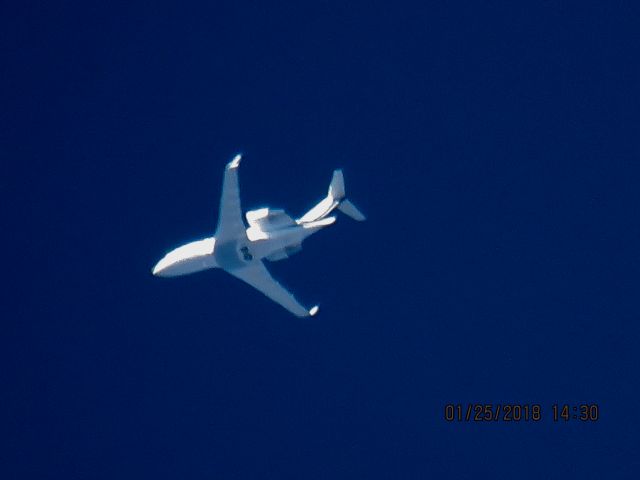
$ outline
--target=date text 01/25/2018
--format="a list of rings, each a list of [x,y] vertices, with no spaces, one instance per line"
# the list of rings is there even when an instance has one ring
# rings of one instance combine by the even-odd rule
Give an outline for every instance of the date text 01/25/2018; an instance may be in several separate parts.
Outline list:
[[[596,422],[599,418],[599,405],[586,403],[578,404],[553,404],[550,409],[545,411],[540,404],[513,404],[470,403],[466,404],[447,404],[444,408],[444,419],[449,422],[538,422],[549,417],[555,422],[568,422],[572,420],[583,422]]]

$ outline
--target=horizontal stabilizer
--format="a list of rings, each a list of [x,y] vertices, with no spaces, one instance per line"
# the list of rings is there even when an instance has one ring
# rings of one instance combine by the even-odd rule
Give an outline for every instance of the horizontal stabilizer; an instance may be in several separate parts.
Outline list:
[[[360,221],[364,221],[366,218],[354,204],[348,200],[344,199],[338,206],[338,209],[342,212],[355,220]]]

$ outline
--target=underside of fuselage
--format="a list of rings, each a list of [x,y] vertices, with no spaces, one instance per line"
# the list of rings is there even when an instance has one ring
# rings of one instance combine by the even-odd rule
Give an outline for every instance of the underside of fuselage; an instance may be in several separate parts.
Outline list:
[[[259,259],[255,257],[251,250],[249,244],[252,242],[239,240],[235,240],[216,245],[214,252],[214,256],[219,267],[228,270],[235,270],[248,265],[253,261]]]
[[[249,265],[254,262],[264,259],[272,261],[284,259],[301,250],[303,240],[330,223],[309,227],[298,225],[268,232],[260,232],[259,239],[251,241],[247,238],[216,245],[214,256],[219,267],[228,270],[235,270]]]
[[[258,240],[251,241],[247,238],[220,243],[213,237],[190,243],[180,247],[168,253],[154,268],[154,274],[165,277],[172,277],[185,275],[212,268],[221,268],[228,271],[234,271],[265,259],[272,261],[276,261],[288,258],[302,249],[302,243],[307,237],[333,222],[326,219],[322,222],[316,222],[310,225],[298,225],[269,232],[261,232]]]

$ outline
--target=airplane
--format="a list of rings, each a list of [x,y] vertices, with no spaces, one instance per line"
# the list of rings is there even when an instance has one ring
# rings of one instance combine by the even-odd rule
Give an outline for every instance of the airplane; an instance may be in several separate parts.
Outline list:
[[[283,260],[300,251],[304,239],[335,222],[336,216],[329,216],[336,208],[357,221],[364,221],[365,217],[355,205],[346,199],[343,172],[339,169],[334,171],[327,196],[296,221],[281,209],[262,208],[246,212],[247,228],[242,217],[238,178],[238,169],[242,157],[239,153],[225,167],[217,228],[214,236],[188,243],[169,252],[152,269],[153,276],[172,277],[185,275],[208,269],[219,268],[250,285],[298,317],[314,316],[320,310],[317,304],[308,310],[286,289],[271,276],[263,260],[274,261]]]

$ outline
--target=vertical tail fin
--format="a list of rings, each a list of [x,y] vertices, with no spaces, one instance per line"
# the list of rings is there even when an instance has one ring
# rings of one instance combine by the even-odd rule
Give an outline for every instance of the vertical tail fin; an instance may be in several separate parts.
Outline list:
[[[338,201],[342,200],[345,196],[345,192],[344,177],[341,169],[336,169],[338,170],[334,170],[331,182],[329,187],[328,196],[332,198],[333,200]]]
[[[324,218],[328,215],[336,208],[357,221],[362,221],[366,218],[355,205],[345,198],[346,197],[344,179],[342,170],[338,169],[333,172],[333,176],[329,187],[327,196],[298,220],[297,221],[299,224],[318,220]]]

